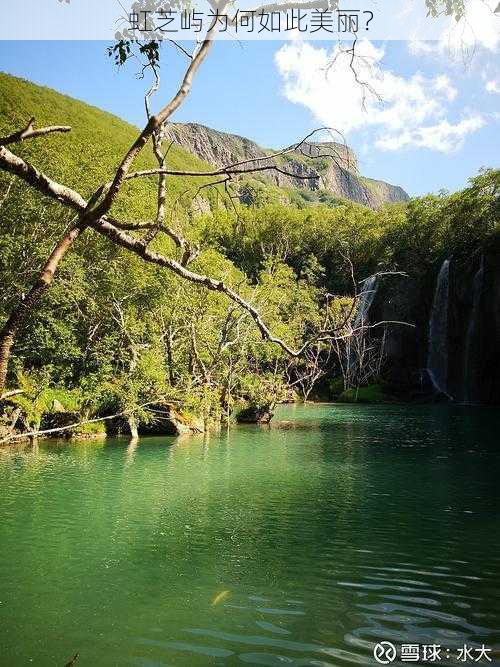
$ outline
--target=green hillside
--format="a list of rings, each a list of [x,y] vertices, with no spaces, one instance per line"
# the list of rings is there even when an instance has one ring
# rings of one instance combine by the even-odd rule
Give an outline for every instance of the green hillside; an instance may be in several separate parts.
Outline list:
[[[125,412],[146,425],[155,419],[142,408],[166,397],[182,407],[182,419],[189,421],[193,415],[217,421],[228,419],[248,403],[264,407],[282,389],[275,387],[276,364],[287,364],[281,348],[262,345],[260,334],[251,318],[243,319],[224,294],[188,283],[171,272],[144,261],[90,229],[85,231],[60,263],[54,282],[29,314],[16,339],[9,364],[7,386],[20,388],[22,395],[0,412],[0,442],[3,425],[11,432],[13,420],[29,429],[86,416]],[[24,128],[33,115],[38,127],[55,124],[73,126],[70,134],[56,134],[15,145],[12,150],[61,183],[71,186],[88,198],[100,184],[110,181],[120,160],[139,131],[114,116],[35,84],[0,74],[0,136]],[[20,180],[0,170],[0,326],[6,321],[26,295],[75,212],[39,193]],[[279,263],[265,271],[259,284],[252,284],[230,257],[221,240],[214,239],[191,265],[194,270],[223,280],[256,305],[265,304],[266,323],[290,345],[299,346],[310,322],[318,319],[316,287],[298,280],[292,268]],[[193,187],[178,207],[168,206],[167,221],[181,226],[186,234],[210,236],[223,214],[236,215],[233,207],[224,208],[214,191],[203,190],[203,198],[213,197],[215,216],[189,216],[193,197],[203,179],[168,178],[169,204],[176,202],[192,181]],[[151,219],[156,213],[156,178],[130,180],[113,209],[122,220]],[[209,165],[173,146],[167,160],[171,169],[205,171]],[[162,234],[152,244],[155,250],[170,256],[179,256],[171,241]],[[138,169],[156,166],[156,162],[149,147],[134,165]],[[261,209],[243,208],[248,214]]]
[[[138,134],[137,128],[111,114],[52,90],[0,72],[0,136],[25,127],[30,117],[34,116],[38,127],[49,125],[69,125],[73,130],[67,134],[56,134],[15,146],[15,152],[30,160],[39,168],[55,179],[78,190],[84,197],[88,197],[100,184],[110,179],[121,158]],[[128,185],[125,192],[137,196],[125,198],[121,205],[129,219],[135,217],[143,219],[154,215],[155,199],[155,179],[141,179]],[[169,155],[169,167],[176,170],[205,170],[210,166],[178,147],[172,146]],[[173,178],[169,181],[169,197],[172,202],[189,186],[185,179]],[[149,145],[136,162],[136,168],[141,169],[157,166]],[[190,206],[190,200],[186,198],[180,203],[183,208]],[[194,187],[194,179],[190,180]]]
[[[5,135],[25,127],[29,119],[34,115],[37,127],[48,125],[69,125],[73,130],[67,134],[58,134],[16,145],[14,150],[56,180],[78,190],[84,197],[88,197],[101,184],[111,179],[121,158],[138,134],[139,128],[133,126],[114,115],[45,87],[0,72],[0,135]],[[338,206],[343,200],[327,190],[312,191],[304,188],[280,187],[271,183],[266,175],[257,173],[248,177],[239,177],[237,189],[242,203],[260,206],[276,203],[302,208],[319,205]],[[123,190],[114,212],[128,219],[147,219],[155,216],[156,181],[152,178],[129,182]],[[169,202],[175,205],[174,216],[184,218],[186,212],[198,207],[191,201],[199,186],[209,179],[170,177],[168,185]],[[169,150],[168,165],[172,170],[201,171],[214,168],[177,144]],[[138,170],[158,166],[149,144],[134,165]],[[217,195],[215,189],[204,189],[202,198],[209,201],[212,210],[220,206],[222,191]],[[299,156],[297,160],[316,165],[318,161],[306,161]],[[53,214],[58,217],[60,212],[56,209]]]

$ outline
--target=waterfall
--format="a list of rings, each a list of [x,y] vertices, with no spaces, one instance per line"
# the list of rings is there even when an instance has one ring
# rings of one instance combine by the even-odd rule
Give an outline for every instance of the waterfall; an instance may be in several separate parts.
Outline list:
[[[351,386],[351,383],[358,374],[360,361],[359,350],[360,343],[363,339],[365,334],[363,327],[368,325],[369,319],[369,311],[375,298],[378,289],[377,276],[373,275],[362,282],[363,287],[358,300],[357,312],[352,324],[354,336],[347,348],[347,357],[346,362],[347,374],[346,387]]]
[[[353,328],[356,329],[365,325],[368,320],[369,311],[372,305],[378,289],[377,276],[373,275],[363,281],[363,289],[360,296],[357,313],[353,323]]]
[[[484,255],[482,255],[479,268],[474,277],[473,282],[473,296],[472,307],[466,336],[465,347],[464,380],[463,395],[466,402],[471,403],[475,401],[476,397],[477,376],[474,375],[474,366],[475,356],[478,350],[478,342],[477,337],[481,298],[483,286],[484,268]]]
[[[443,263],[438,274],[431,313],[429,321],[429,333],[427,367],[427,372],[435,390],[451,398],[447,392],[448,382],[448,320],[449,298],[449,274],[450,262],[447,258]]]

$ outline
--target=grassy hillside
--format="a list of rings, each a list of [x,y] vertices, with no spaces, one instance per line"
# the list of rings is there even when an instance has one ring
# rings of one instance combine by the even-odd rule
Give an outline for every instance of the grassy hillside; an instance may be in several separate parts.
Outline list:
[[[139,129],[111,114],[45,87],[0,72],[0,136],[25,127],[30,117],[34,116],[38,127],[46,125],[69,125],[73,130],[67,134],[56,134],[15,146],[15,151],[53,178],[78,190],[83,196],[88,197],[102,183],[111,179],[120,159],[136,137]],[[305,188],[281,187],[270,182],[264,174],[255,175],[240,179],[237,188],[244,203],[260,206],[272,203],[279,203],[299,208],[305,208],[322,204],[335,207],[343,200],[328,190],[311,191]],[[125,185],[121,196],[113,212],[129,219],[148,219],[155,215],[156,181],[152,178],[136,180]],[[199,185],[208,182],[208,179],[170,177],[168,187],[170,204],[175,203],[174,217],[183,218],[186,212],[198,208],[198,203],[193,204],[192,199]],[[203,171],[214,167],[178,145],[172,145],[168,159],[169,167],[176,170]],[[149,145],[136,162],[136,169],[158,166]],[[222,202],[213,189],[204,189],[202,198],[208,200],[213,210]],[[308,167],[313,166],[321,171],[320,160],[309,160],[294,154],[294,159]],[[56,219],[60,216],[57,205],[53,210]],[[29,201],[32,195],[26,193],[23,198]],[[0,187],[5,178],[0,172]]]
[[[0,72],[0,136],[25,127],[31,115],[35,117],[37,126],[52,125],[71,125],[72,131],[68,134],[56,134],[15,146],[14,150],[20,155],[30,160],[39,168],[55,179],[76,189],[87,198],[99,184],[110,179],[120,159],[138,134],[138,129],[113,115],[49,89]],[[138,196],[122,198],[120,206],[129,219],[150,217],[154,214],[155,196],[155,179],[141,179],[126,187],[125,194]],[[203,170],[209,168],[207,164],[178,147],[172,147],[169,156],[169,167],[178,170]],[[169,182],[169,196],[172,202],[189,186],[188,180],[171,178]],[[148,146],[135,164],[138,169],[157,166],[151,150]],[[187,197],[182,203],[185,208],[191,205]],[[194,179],[189,182],[194,186]]]

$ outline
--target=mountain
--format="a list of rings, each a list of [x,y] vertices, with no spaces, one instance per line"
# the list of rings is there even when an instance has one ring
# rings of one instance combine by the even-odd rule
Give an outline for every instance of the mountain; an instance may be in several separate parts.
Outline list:
[[[278,164],[286,173],[276,171],[260,172],[259,177],[263,181],[286,190],[295,189],[317,193],[322,192],[338,199],[348,199],[375,208],[387,202],[408,201],[408,195],[401,187],[392,185],[382,181],[366,178],[360,175],[356,155],[347,145],[334,142],[304,142],[299,149],[277,159]],[[217,167],[222,167],[242,161],[250,161],[244,168],[266,164],[262,159],[276,152],[261,147],[247,138],[219,131],[194,123],[185,124],[169,124],[166,134],[174,144],[183,148],[199,158]],[[246,190],[241,188],[241,199],[245,199]]]
[[[16,146],[15,150],[59,181],[79,190],[87,198],[98,185],[112,176],[120,159],[137,136],[138,128],[107,112],[42,86],[0,72],[0,136],[24,127],[33,115],[38,127],[55,124],[72,126],[69,134],[51,136]],[[261,191],[261,201],[278,201],[306,206],[320,202],[333,203],[347,199],[376,208],[385,202],[404,201],[409,198],[401,188],[363,177],[359,174],[356,156],[347,146],[332,142],[319,144],[311,142],[302,145],[301,149],[277,159],[279,166],[290,175],[273,171],[252,174],[236,182],[241,202],[248,203],[255,201],[255,193]],[[196,124],[169,124],[167,132],[174,144],[168,154],[169,167],[175,170],[194,171],[208,171],[211,165],[219,167],[242,160],[256,160],[270,154],[270,150],[262,148],[249,139],[221,132]],[[192,202],[199,185],[211,182],[210,178],[189,179],[183,177],[169,179],[169,201],[184,210],[207,211],[219,205],[217,195],[208,188]],[[123,215],[146,219],[155,215],[156,187],[153,179],[139,179],[128,185],[120,204]],[[140,156],[136,166],[140,169],[158,166],[148,146]],[[261,161],[252,164],[263,165]]]

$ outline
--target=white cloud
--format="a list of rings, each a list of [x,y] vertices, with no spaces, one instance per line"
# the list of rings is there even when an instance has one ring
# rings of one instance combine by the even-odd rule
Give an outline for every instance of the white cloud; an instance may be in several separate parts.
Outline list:
[[[500,81],[494,80],[490,80],[485,83],[485,88],[487,92],[492,93],[500,94]]]
[[[451,124],[445,120],[431,126],[416,128],[402,132],[401,134],[382,138],[376,141],[376,145],[380,148],[391,150],[396,150],[410,145],[446,152],[451,152],[457,150],[463,146],[465,138],[468,134],[481,128],[484,124],[483,117],[476,115],[467,118],[456,124]]]
[[[497,51],[500,45],[500,17],[494,12],[499,0],[469,0],[465,5],[465,14],[458,23],[450,17],[448,26],[441,38],[441,43],[444,48],[459,52],[465,48],[470,49],[481,46],[491,51]]]
[[[285,45],[275,54],[277,67],[284,80],[284,94],[290,101],[306,106],[321,124],[340,130],[344,133],[370,127],[374,129],[376,145],[387,150],[394,150],[408,146],[418,146],[446,152],[453,151],[461,146],[467,134],[479,129],[483,121],[477,113],[452,124],[445,118],[450,104],[456,97],[457,91],[448,77],[442,74],[429,78],[418,73],[406,78],[381,67],[384,51],[367,40],[357,43],[355,65],[358,82],[350,66],[352,56],[336,46],[331,51],[306,43],[298,42]]]
[[[409,42],[409,51],[414,55],[429,55],[433,54],[463,59],[468,59],[479,46],[489,51],[496,52],[500,51],[500,15],[494,12],[498,4],[498,0],[468,0],[465,4],[465,12],[463,17],[457,22],[454,17],[447,17],[443,23],[443,27],[438,39],[433,41],[424,41],[418,38],[418,27],[416,31],[416,35],[413,40]]]
[[[409,52],[413,55],[433,55],[437,52],[438,44],[434,39],[434,41],[426,41],[417,39],[413,39],[409,41],[408,46]]]

